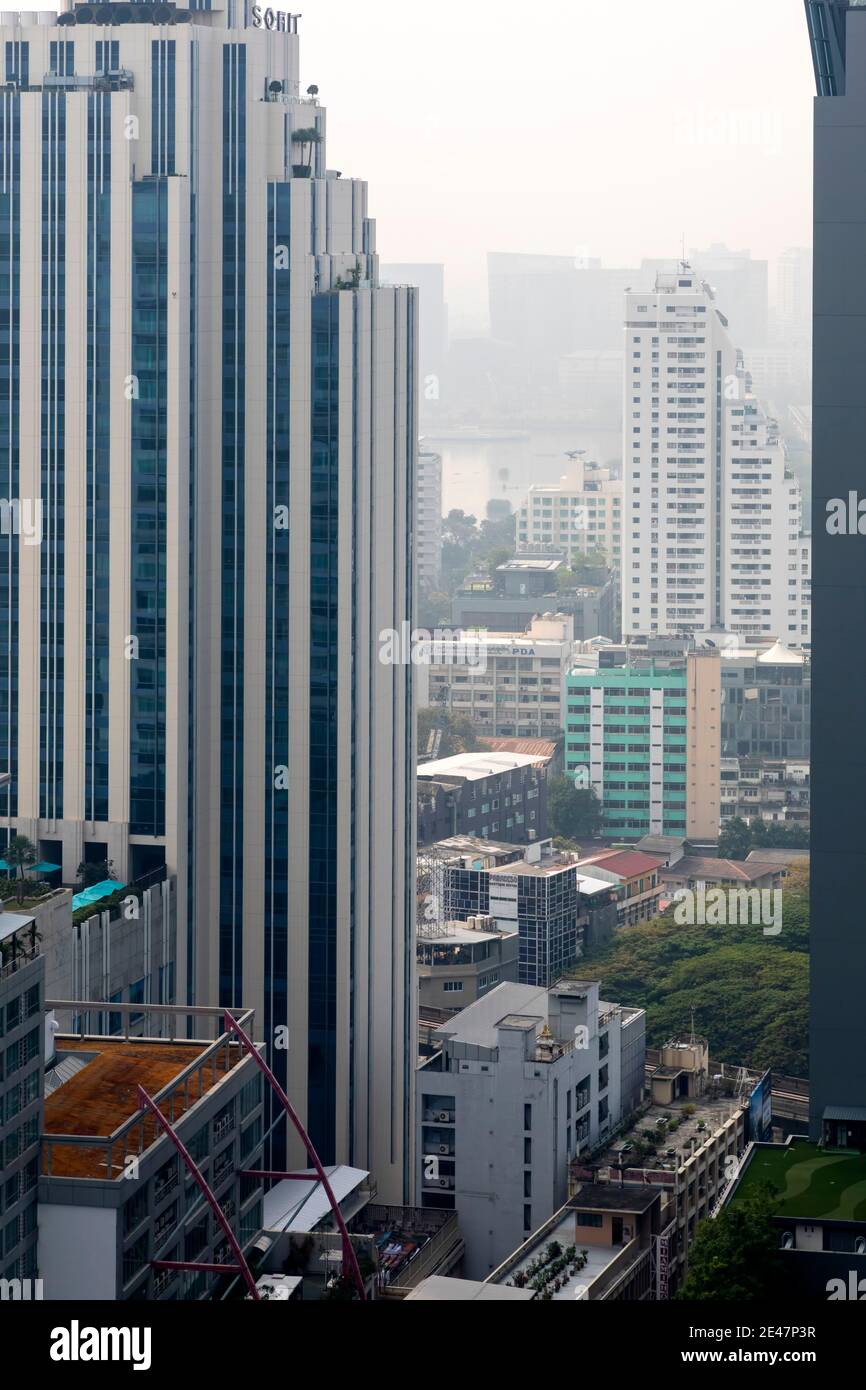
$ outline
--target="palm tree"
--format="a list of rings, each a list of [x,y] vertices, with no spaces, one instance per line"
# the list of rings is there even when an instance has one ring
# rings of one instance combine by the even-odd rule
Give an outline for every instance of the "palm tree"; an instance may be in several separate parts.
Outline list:
[[[301,162],[292,168],[296,174],[303,170],[308,177],[310,173],[314,146],[321,142],[321,133],[314,127],[296,129],[292,135],[292,142],[301,146]]]
[[[17,888],[17,901],[20,905],[24,899],[25,868],[36,863],[37,857],[37,852],[30,840],[23,836],[15,835],[10,840],[6,848],[4,857],[6,862],[13,870],[17,869],[19,873]]]

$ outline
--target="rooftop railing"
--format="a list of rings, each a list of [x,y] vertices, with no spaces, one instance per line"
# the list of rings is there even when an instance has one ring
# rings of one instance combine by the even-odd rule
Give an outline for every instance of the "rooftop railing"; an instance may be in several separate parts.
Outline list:
[[[151,1098],[171,1122],[190,1111],[200,1100],[213,1091],[246,1056],[230,1033],[222,1030],[225,1013],[230,1012],[244,1031],[250,1031],[255,1010],[227,1010],[219,1007],[108,1003],[104,1001],[45,1000],[46,1011],[71,1012],[82,1019],[81,1026],[71,1033],[83,1042],[118,1044],[120,1037],[85,1032],[85,1021],[89,1014],[110,1012],[123,1015],[126,1021],[122,1040],[130,1041],[130,1016],[162,1016],[169,1020],[169,1037],[134,1037],[136,1043],[168,1048],[176,1039],[201,1047],[192,1061]],[[42,1137],[46,1176],[52,1176],[53,1153],[56,1146],[102,1151],[105,1157],[96,1163],[108,1181],[123,1176],[129,1157],[139,1157],[163,1138],[147,1110],[136,1110],[109,1135],[46,1133]],[[221,1031],[214,1041],[179,1037],[180,1030],[173,1024],[180,1019],[210,1019]]]

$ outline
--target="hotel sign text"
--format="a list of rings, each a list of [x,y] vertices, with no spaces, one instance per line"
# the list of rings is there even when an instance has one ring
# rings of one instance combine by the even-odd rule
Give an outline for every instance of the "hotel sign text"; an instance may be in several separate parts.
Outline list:
[[[252,23],[254,27],[280,32],[297,33],[297,22],[301,15],[254,4],[251,10]]]

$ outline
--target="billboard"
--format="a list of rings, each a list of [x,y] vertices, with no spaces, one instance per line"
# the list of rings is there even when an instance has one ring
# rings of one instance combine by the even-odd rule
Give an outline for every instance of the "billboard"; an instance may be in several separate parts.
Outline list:
[[[749,1099],[748,1139],[753,1142],[766,1142],[771,1139],[772,1123],[772,1086],[771,1071],[767,1070],[754,1088]]]

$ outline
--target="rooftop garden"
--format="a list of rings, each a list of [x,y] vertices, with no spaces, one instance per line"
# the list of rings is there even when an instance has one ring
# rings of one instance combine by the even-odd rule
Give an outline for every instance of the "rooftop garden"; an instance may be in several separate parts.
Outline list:
[[[804,1141],[785,1146],[770,1146],[756,1148],[732,1198],[734,1206],[762,1183],[775,1189],[779,1197],[778,1215],[789,1218],[804,1218],[866,1221],[866,1154],[857,1151],[826,1149]]]

